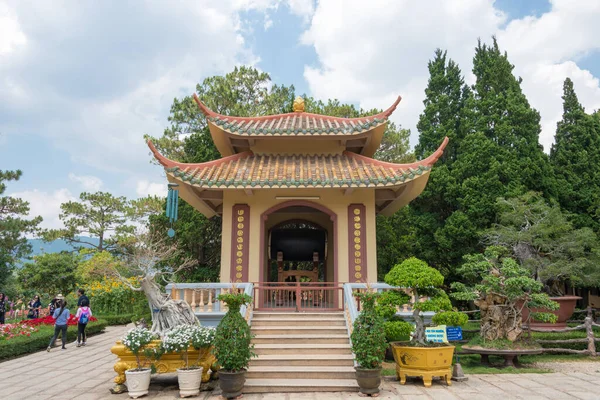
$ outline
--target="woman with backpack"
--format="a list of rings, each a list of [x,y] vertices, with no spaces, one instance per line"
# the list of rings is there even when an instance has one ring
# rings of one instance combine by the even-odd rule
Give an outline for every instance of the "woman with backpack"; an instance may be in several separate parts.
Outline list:
[[[55,320],[55,330],[54,335],[49,344],[47,351],[50,352],[51,348],[54,344],[60,331],[61,335],[62,345],[62,350],[66,350],[67,333],[67,329],[68,319],[70,315],[70,311],[66,307],[67,303],[64,299],[60,301],[60,307],[54,311],[53,317]]]
[[[86,346],[86,338],[85,329],[89,321],[92,316],[92,312],[89,306],[89,301],[87,298],[82,301],[80,306],[76,314],[76,318],[78,322],[77,347]]]

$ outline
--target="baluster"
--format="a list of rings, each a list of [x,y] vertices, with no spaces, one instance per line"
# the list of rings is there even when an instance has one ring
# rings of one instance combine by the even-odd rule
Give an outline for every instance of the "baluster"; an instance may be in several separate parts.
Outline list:
[[[219,312],[221,309],[220,304],[218,300],[216,300],[220,294],[221,293],[221,289],[220,288],[216,288],[215,290],[215,294],[212,300],[214,303],[214,312]],[[212,296],[212,290],[210,290],[210,292],[209,296]]]
[[[174,285],[171,289],[171,298],[174,300],[178,299],[177,298],[177,291]]]
[[[212,290],[208,290],[207,293],[208,297],[207,302],[207,306],[208,312],[213,312],[214,306],[213,302],[214,302],[213,296],[213,292]]]
[[[195,307],[197,306],[196,299],[196,290],[194,289],[192,289],[192,302],[191,306],[193,311],[196,312],[197,308]]]

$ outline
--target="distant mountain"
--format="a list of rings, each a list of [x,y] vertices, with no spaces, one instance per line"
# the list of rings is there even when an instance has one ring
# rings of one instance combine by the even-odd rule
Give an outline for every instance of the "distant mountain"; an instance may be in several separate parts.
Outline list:
[[[41,239],[30,239],[29,242],[32,247],[32,256],[47,253],[55,253],[63,251],[72,251],[75,249],[64,240],[60,239],[50,242],[45,242]],[[98,243],[98,239],[94,238],[86,237],[80,237],[80,239],[96,244]],[[91,247],[90,245],[85,247]]]

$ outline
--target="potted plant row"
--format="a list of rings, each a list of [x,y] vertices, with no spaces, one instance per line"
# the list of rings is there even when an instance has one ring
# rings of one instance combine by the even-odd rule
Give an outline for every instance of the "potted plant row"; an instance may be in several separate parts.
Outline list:
[[[199,394],[203,368],[198,366],[202,352],[198,352],[198,359],[190,361],[188,356],[190,347],[198,350],[211,347],[214,338],[216,329],[197,325],[180,325],[167,332],[162,339],[160,346],[147,348],[157,336],[145,327],[137,327],[129,330],[122,339],[122,344],[136,356],[136,368],[125,371],[128,392],[130,397],[137,398],[148,393],[153,362],[158,361],[164,353],[180,353],[184,362],[184,367],[177,370],[180,393],[181,398]]]

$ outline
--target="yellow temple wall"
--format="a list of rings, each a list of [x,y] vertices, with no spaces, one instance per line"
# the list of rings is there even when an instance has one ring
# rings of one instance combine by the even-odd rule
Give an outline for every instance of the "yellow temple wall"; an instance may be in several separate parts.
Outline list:
[[[348,213],[348,205],[353,204],[363,204],[366,209],[366,220],[367,270],[369,282],[377,282],[376,238],[375,221],[375,194],[373,189],[357,189],[345,196],[343,189],[266,189],[264,190],[254,190],[252,195],[248,195],[242,190],[225,190],[223,198],[223,221],[221,257],[221,282],[231,282],[235,279],[230,276],[231,260],[231,247],[232,223],[231,209],[236,204],[247,204],[250,208],[249,266],[248,281],[253,282],[260,282],[260,268],[263,264],[261,257],[261,215],[275,205],[303,197],[315,196],[320,198],[307,201],[322,205],[337,215],[337,265],[339,282],[349,282]],[[287,196],[287,199],[275,199],[279,196]],[[333,234],[329,240],[333,241]],[[266,254],[264,247],[262,254]]]

